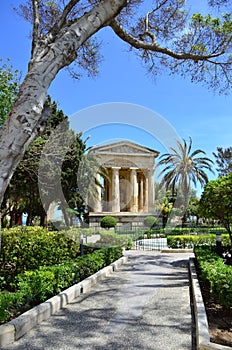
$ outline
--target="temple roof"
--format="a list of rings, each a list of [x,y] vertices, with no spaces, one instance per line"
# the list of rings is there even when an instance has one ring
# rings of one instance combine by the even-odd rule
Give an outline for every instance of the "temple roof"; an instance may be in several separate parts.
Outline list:
[[[155,150],[127,140],[121,140],[123,141],[119,141],[103,145],[91,147],[89,151],[91,153],[106,155],[127,155],[134,156],[138,155],[141,156],[149,156],[155,158],[159,155],[159,152]]]

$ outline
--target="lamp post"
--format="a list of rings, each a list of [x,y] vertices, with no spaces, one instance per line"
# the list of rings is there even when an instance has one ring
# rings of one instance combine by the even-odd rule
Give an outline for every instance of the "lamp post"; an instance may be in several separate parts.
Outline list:
[[[84,241],[83,234],[81,234],[80,237],[80,255],[83,256],[84,254]]]
[[[216,234],[216,251],[219,256],[222,256],[222,241],[221,243],[222,239],[221,234],[222,233],[218,232]]]

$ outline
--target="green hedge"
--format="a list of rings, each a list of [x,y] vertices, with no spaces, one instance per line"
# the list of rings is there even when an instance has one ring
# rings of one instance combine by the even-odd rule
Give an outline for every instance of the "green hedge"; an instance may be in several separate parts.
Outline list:
[[[198,226],[194,227],[190,227],[184,228],[179,227],[169,228],[165,228],[164,231],[167,235],[185,235],[196,234],[200,235],[209,234],[216,234],[217,232],[224,233],[226,234],[227,232],[225,228],[219,227],[203,227]]]
[[[41,267],[37,270],[27,271],[18,275],[12,284],[12,292],[0,292],[0,319],[1,323],[7,322],[13,315],[18,314],[19,310],[24,311],[44,301],[50,297],[75,284],[90,276],[104,267],[118,259],[122,256],[122,247],[111,247],[109,248],[104,248],[85,256],[79,257],[75,260],[52,266],[45,266]]]
[[[40,266],[46,266],[61,263],[70,259],[76,258],[79,254],[80,247],[75,241],[68,237],[64,233],[58,232],[52,232],[39,227],[15,227],[15,228],[2,230],[1,245],[0,268],[1,268],[0,277],[5,277],[8,281],[18,274],[26,270],[31,270],[36,269]]]
[[[224,305],[228,307],[232,307],[232,266],[225,265],[223,259],[216,254],[214,247],[195,247],[194,250],[196,262],[200,269],[200,278],[209,282],[210,286],[210,291],[215,300]]]
[[[212,227],[214,228],[206,227],[190,227],[186,228],[176,227],[172,228],[166,227],[168,228],[155,228],[148,230],[147,229],[133,230],[124,230],[121,228],[116,228],[116,232],[121,234],[125,234],[134,236],[139,235],[141,236],[148,231],[149,231],[149,234],[154,235],[163,235],[167,236],[174,235],[198,235],[211,234],[215,234],[218,232],[225,234],[227,233],[225,229],[221,227]]]
[[[216,244],[216,234],[208,234],[206,235],[183,235],[171,236],[167,236],[167,243],[168,247],[173,248],[192,248],[196,245],[210,245],[215,246]],[[230,241],[229,236],[228,234],[222,234],[222,244],[226,246],[230,245]]]

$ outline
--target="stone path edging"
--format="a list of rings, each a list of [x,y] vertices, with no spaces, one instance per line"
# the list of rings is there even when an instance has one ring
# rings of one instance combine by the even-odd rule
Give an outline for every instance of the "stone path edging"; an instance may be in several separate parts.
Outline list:
[[[210,342],[210,337],[209,333],[208,322],[205,308],[202,296],[198,279],[194,262],[194,258],[189,258],[190,281],[192,288],[193,299],[196,328],[196,342],[197,342],[196,346],[197,350],[212,350],[210,349],[219,350],[227,350],[232,349],[232,347],[222,345]]]
[[[74,299],[83,293],[87,292],[89,289],[99,281],[112,273],[121,265],[127,262],[128,258],[124,256],[119,259],[113,263],[87,278],[77,284],[72,286],[55,296],[27,311],[21,315],[9,322],[0,326],[0,347],[12,343],[17,340],[25,334],[31,329],[38,324],[47,319],[52,315],[68,304]]]

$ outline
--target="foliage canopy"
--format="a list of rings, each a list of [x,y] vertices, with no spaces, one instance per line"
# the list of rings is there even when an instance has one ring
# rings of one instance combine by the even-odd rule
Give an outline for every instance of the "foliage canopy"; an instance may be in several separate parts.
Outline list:
[[[9,63],[9,59],[7,62],[3,64],[0,68],[0,126],[4,123],[11,109],[13,103],[17,95],[19,87],[19,80],[20,76],[18,70],[14,70],[12,66]]]
[[[212,152],[216,159],[217,169],[219,176],[224,176],[232,172],[232,147],[229,147],[224,149],[221,147],[217,147],[217,154],[216,152]]]
[[[232,237],[230,225],[232,224],[232,173],[230,173],[226,176],[222,176],[215,180],[209,181],[205,187],[202,195],[200,201],[200,208],[202,215],[208,218],[218,219],[223,225],[227,231],[230,235],[231,242],[232,244]]]
[[[190,75],[192,82],[201,82],[211,88],[226,93],[231,87],[231,70],[232,58],[231,54],[232,32],[231,6],[230,1],[205,0],[204,4],[209,12],[208,14],[194,13],[188,3],[184,0],[154,0],[151,5],[147,5],[144,0],[131,0],[127,1],[120,1],[121,5],[120,13],[107,23],[118,37],[127,43],[134,52],[142,61],[149,73],[156,77],[163,69],[169,70],[171,74]],[[26,0],[15,10],[33,25],[32,60],[37,57],[36,47],[39,42],[52,42],[60,37],[62,30],[70,30],[72,25],[82,16],[94,7],[99,5],[102,1],[81,0],[74,0],[32,1]],[[73,65],[66,68],[78,79],[84,70],[91,76],[97,75],[101,59],[100,48],[102,43],[94,34],[78,49]]]

